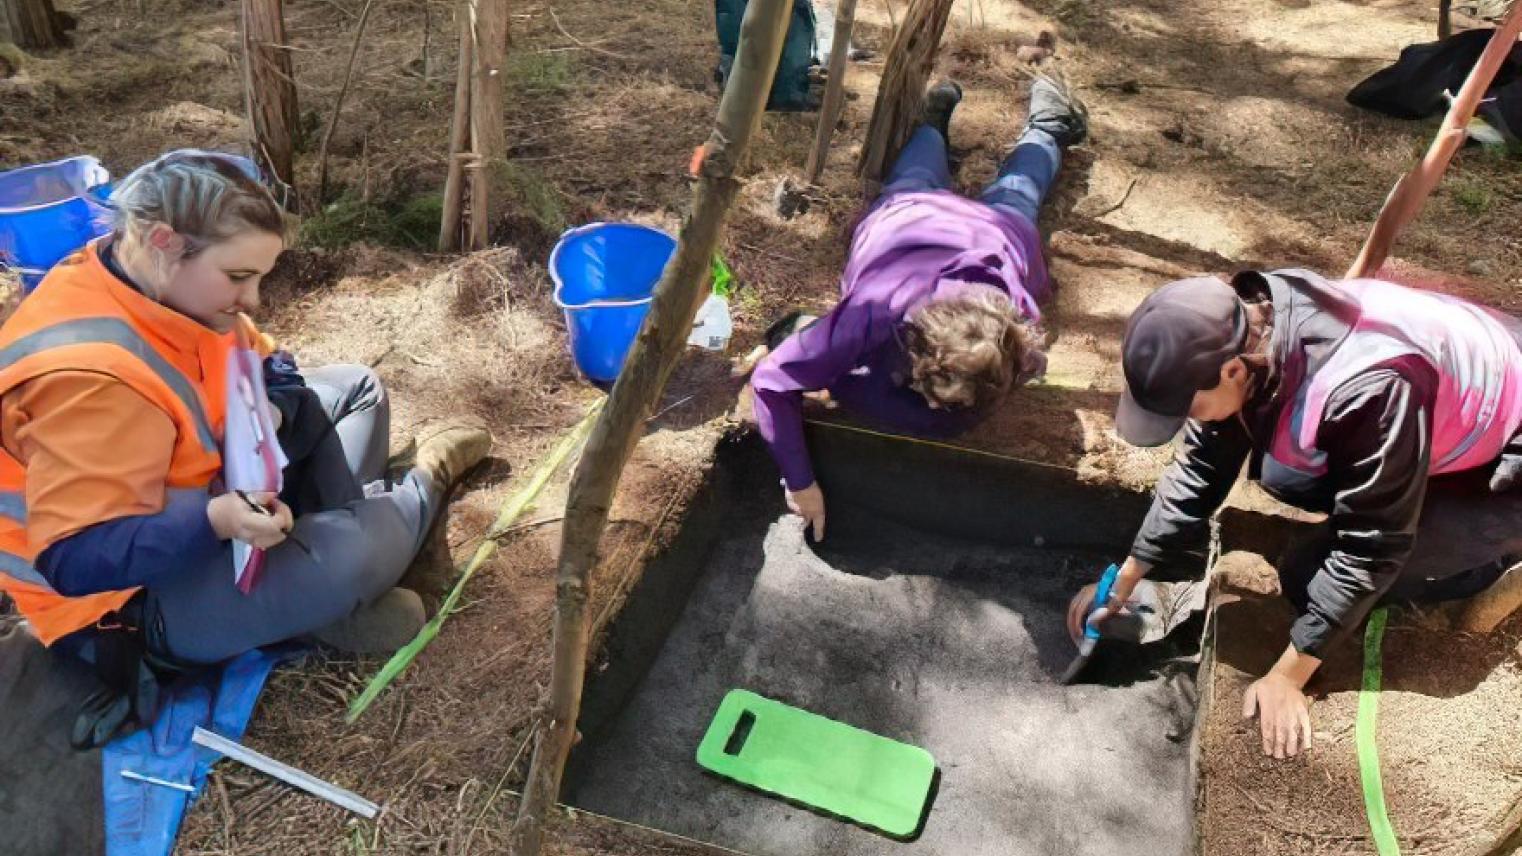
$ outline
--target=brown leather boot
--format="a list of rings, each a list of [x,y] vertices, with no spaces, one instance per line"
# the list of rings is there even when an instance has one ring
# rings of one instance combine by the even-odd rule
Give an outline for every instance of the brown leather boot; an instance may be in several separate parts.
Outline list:
[[[403,588],[392,588],[374,601],[361,607],[351,615],[313,634],[321,643],[346,652],[360,654],[386,654],[393,653],[411,641],[424,626],[426,619],[423,601],[417,593]]]
[[[439,491],[446,492],[469,471],[485,459],[491,447],[492,439],[489,433],[483,429],[464,426],[446,426],[419,437],[414,467],[426,473]]]

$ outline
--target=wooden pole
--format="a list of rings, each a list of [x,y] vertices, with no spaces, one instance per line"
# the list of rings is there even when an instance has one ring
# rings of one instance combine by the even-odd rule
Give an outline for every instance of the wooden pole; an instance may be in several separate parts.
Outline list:
[[[294,134],[298,124],[298,105],[291,60],[283,18],[282,0],[242,0],[242,35],[244,62],[245,99],[255,140],[256,157],[279,180],[294,188]]]
[[[505,164],[506,145],[502,73],[509,37],[509,17],[508,0],[468,0],[473,38],[473,69],[470,104],[470,132],[472,153],[470,249],[483,249],[488,245],[491,216],[491,187],[494,176],[501,175]]]
[[[920,118],[925,90],[952,7],[952,0],[911,0],[901,25],[896,30],[888,51],[885,68],[858,167],[858,174],[869,184],[875,184],[906,141]]]
[[[0,0],[0,34],[6,34],[18,47],[28,50],[48,50],[66,47],[68,43],[61,20],[51,0]]]
[[[740,186],[736,177],[764,112],[794,0],[750,0],[743,19],[735,63],[698,168],[693,210],[681,228],[678,246],[655,291],[649,313],[576,467],[566,504],[557,572],[557,603],[553,636],[554,656],[547,721],[538,733],[532,763],[513,833],[515,856],[538,856],[546,812],[556,802],[579,711],[587,654],[586,606],[589,577],[621,473],[670,374],[684,350],[694,317],[705,296],[711,262],[723,224]]]
[[[1439,40],[1448,38],[1452,34],[1451,17],[1451,4],[1452,0],[1439,0],[1437,35]]]
[[[327,201],[327,162],[329,147],[341,114],[342,107],[350,87],[356,59],[370,14],[375,0],[366,0],[357,24],[341,87],[336,99],[332,115],[321,140],[319,151],[319,172],[317,206],[325,205]]]
[[[811,185],[817,184],[824,168],[832,135],[839,116],[844,93],[844,81],[857,0],[841,0],[837,6],[831,53],[828,64],[826,89],[822,103],[813,147],[806,162],[805,175],[806,182]]]
[[[1346,278],[1373,276],[1387,259],[1399,234],[1420,212],[1426,200],[1441,179],[1453,157],[1467,139],[1467,126],[1484,94],[1522,32],[1522,1],[1514,4],[1493,36],[1452,103],[1437,135],[1423,158],[1414,169],[1399,180],[1387,198],[1367,239]]]
[[[451,252],[459,250],[461,245],[461,214],[464,194],[463,181],[463,162],[467,155],[470,142],[470,102],[473,61],[473,41],[468,4],[462,1],[459,6],[460,39],[454,109],[450,134],[450,148],[443,199],[443,205],[438,246],[439,252]]]

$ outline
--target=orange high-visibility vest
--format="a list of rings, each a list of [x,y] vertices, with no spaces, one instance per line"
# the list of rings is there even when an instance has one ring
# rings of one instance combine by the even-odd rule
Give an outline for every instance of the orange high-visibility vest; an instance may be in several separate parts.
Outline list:
[[[101,262],[93,244],[56,266],[0,329],[0,396],[36,377],[55,371],[88,371],[109,375],[131,388],[170,417],[177,433],[166,483],[167,489],[206,492],[221,471],[220,445],[225,417],[226,366],[236,335],[219,334],[154,301],[114,277]],[[0,446],[0,589],[12,598],[40,640],[46,644],[95,622],[129,601],[136,588],[69,598],[56,592],[33,566],[36,556],[49,545],[30,542],[26,525],[26,474],[24,465]],[[249,324],[246,332],[263,352],[270,343]]]

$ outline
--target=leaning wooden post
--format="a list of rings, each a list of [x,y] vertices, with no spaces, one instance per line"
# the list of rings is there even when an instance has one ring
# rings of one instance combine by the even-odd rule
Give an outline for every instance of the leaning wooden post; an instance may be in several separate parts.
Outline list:
[[[585,609],[589,577],[621,473],[670,374],[683,351],[696,312],[704,297],[711,263],[725,217],[741,186],[736,177],[765,108],[794,0],[750,0],[744,16],[735,63],[698,168],[693,210],[681,227],[678,246],[655,291],[649,313],[576,467],[566,504],[557,574],[557,603],[553,636],[554,655],[547,720],[539,731],[529,775],[513,832],[515,856],[538,856],[546,812],[556,802],[579,711],[588,645]]]
[[[1346,275],[1347,279],[1374,275],[1387,259],[1399,234],[1420,212],[1427,198],[1438,184],[1455,154],[1467,139],[1467,126],[1484,94],[1522,32],[1522,2],[1515,2],[1494,34],[1451,105],[1437,135],[1423,158],[1414,169],[1399,180],[1387,198],[1370,233],[1355,262]]]
[[[920,118],[925,90],[953,4],[951,0],[911,0],[902,24],[895,32],[887,54],[885,67],[858,167],[858,173],[868,185],[875,184],[906,141]]]
[[[817,184],[824,168],[830,143],[839,115],[844,93],[844,82],[857,0],[840,0],[836,10],[831,54],[828,62],[826,90],[821,105],[814,143],[806,163],[805,180],[810,185]]]

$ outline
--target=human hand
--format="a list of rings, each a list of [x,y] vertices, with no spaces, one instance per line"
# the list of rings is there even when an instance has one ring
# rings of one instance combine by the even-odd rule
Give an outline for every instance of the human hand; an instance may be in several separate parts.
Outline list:
[[[799,491],[785,490],[787,504],[789,511],[803,518],[805,522],[812,530],[814,541],[823,541],[825,534],[825,504],[822,492],[817,482]]]
[[[1121,567],[1110,593],[1110,597],[1106,604],[1101,604],[1087,620],[1096,627],[1100,627],[1113,616],[1122,612],[1125,604],[1130,600],[1136,587],[1151,569],[1150,565],[1133,557],[1128,557]],[[1080,623],[1077,635],[1081,635],[1083,629]]]
[[[1522,478],[1522,456],[1509,450],[1502,455],[1489,483],[1489,488],[1492,493],[1504,493],[1514,488]]]
[[[236,492],[230,492],[212,499],[207,505],[207,516],[215,533],[221,540],[238,540],[260,549],[270,549],[283,541],[293,524],[292,511],[271,492],[250,492],[246,494],[249,500],[268,510],[263,512],[254,509]]]
[[[1279,759],[1289,758],[1311,747],[1312,731],[1308,700],[1301,688],[1292,678],[1277,671],[1271,671],[1250,686],[1244,695],[1243,706],[1243,718],[1251,718],[1255,713],[1258,717],[1264,754]]]

